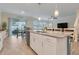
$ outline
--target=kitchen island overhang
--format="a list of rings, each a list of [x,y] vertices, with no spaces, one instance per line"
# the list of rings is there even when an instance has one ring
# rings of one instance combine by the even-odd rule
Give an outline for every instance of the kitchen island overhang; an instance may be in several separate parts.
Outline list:
[[[71,53],[70,50],[70,35],[71,33],[55,32],[49,33],[44,33],[40,32],[30,31],[30,47],[39,55],[66,55]]]

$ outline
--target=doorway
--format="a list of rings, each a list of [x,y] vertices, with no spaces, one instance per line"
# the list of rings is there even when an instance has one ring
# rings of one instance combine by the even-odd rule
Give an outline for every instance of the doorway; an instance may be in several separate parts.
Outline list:
[[[19,37],[23,37],[25,32],[26,24],[26,22],[24,20],[20,19],[11,18],[9,21],[9,35],[10,37],[14,36],[18,38]]]

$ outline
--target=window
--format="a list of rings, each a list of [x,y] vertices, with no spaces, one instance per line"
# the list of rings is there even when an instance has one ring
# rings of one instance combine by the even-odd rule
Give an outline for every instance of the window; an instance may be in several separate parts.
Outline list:
[[[41,21],[37,20],[34,20],[33,23],[33,30],[43,30],[45,26],[46,28],[48,23],[46,20],[39,20]]]

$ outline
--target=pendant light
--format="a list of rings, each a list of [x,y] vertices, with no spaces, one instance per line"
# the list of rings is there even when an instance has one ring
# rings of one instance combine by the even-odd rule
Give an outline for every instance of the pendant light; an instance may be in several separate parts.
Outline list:
[[[41,19],[41,17],[38,17],[39,22]]]
[[[54,13],[54,16],[57,17],[59,16],[59,13],[57,3],[56,5]]]
[[[40,7],[41,3],[38,3],[39,9],[39,13],[40,11]],[[41,17],[38,17],[39,22],[41,19]]]

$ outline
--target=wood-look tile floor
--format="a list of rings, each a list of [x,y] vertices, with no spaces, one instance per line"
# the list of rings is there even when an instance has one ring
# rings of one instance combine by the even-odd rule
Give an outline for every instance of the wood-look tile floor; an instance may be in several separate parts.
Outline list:
[[[2,50],[0,51],[0,55],[35,55],[35,54],[30,47],[28,47],[25,41],[25,40],[20,37],[17,39],[16,36],[13,36],[9,38],[4,40],[4,46]]]

